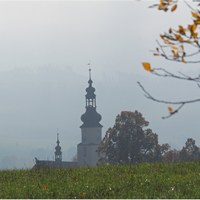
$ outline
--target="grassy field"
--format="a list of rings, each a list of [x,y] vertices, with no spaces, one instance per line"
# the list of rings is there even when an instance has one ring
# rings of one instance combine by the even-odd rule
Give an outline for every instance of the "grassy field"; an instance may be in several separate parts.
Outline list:
[[[22,199],[31,198],[43,199],[50,198],[56,199],[57,198],[63,199],[76,198],[78,199],[83,198],[92,198],[94,199],[99,198],[103,199],[108,198],[119,198],[123,199],[130,198],[168,198],[166,199],[175,198],[182,198],[186,199],[193,198],[200,198],[200,162],[189,162],[187,163],[146,163],[134,165],[123,165],[99,167],[93,167],[57,169],[27,170],[6,170],[0,171],[0,198],[4,199],[9,198],[13,199],[18,198]]]

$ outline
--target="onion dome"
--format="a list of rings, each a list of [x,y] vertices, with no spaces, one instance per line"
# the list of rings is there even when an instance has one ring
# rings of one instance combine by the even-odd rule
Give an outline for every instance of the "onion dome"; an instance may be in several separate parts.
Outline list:
[[[86,101],[86,111],[81,117],[81,121],[82,119],[83,125],[79,128],[86,127],[102,127],[102,125],[98,122],[100,122],[102,117],[101,116],[96,110],[96,95],[94,94],[95,90],[94,86],[93,88],[92,85],[93,81],[91,79],[91,69],[89,69],[89,82],[88,80],[89,85],[86,89],[87,94],[85,95]]]
[[[95,99],[96,95],[94,94],[95,90],[94,86],[93,88],[92,85],[93,81],[91,79],[87,82],[89,83],[89,87],[87,88],[86,89],[87,94],[86,95],[86,99]]]
[[[102,127],[102,125],[98,122],[100,122],[102,118],[100,114],[98,113],[97,112],[95,107],[91,106],[86,108],[86,112],[81,116],[81,121],[82,119],[83,125],[79,128],[86,127]]]

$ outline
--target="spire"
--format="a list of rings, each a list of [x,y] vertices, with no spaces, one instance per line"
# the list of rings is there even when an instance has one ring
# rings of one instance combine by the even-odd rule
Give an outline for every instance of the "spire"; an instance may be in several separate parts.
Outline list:
[[[90,60],[88,64],[89,66],[89,80],[91,80],[91,71]]]
[[[83,125],[80,127],[102,127],[102,126],[99,122],[101,119],[101,115],[97,113],[96,108],[96,100],[95,89],[92,85],[93,82],[91,78],[91,69],[89,66],[89,82],[88,80],[89,85],[86,89],[87,94],[85,95],[86,99],[86,111],[81,117],[82,122],[83,120]],[[91,63],[87,64],[90,65],[90,64]]]
[[[60,145],[59,147],[60,140],[59,142],[59,137],[58,128],[57,131],[57,143],[56,141],[57,145],[55,148],[56,152],[55,150],[55,161],[58,162],[62,161],[62,153]]]

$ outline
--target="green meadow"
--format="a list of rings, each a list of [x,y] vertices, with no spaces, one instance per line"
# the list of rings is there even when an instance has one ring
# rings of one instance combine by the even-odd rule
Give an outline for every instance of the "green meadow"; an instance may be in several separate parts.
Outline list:
[[[93,167],[71,168],[60,169],[20,170],[4,170],[0,171],[0,198],[5,199],[9,198],[30,199],[35,198],[40,199],[44,199],[48,198],[53,199],[67,199],[71,198],[79,199],[84,198],[88,199],[92,198],[94,199],[98,198],[102,199],[109,198],[121,198],[119,199],[134,198],[163,198],[167,199],[174,198],[182,198],[186,199],[195,198],[200,198],[200,162],[187,162],[185,163],[146,163],[131,165],[109,165],[102,167]]]

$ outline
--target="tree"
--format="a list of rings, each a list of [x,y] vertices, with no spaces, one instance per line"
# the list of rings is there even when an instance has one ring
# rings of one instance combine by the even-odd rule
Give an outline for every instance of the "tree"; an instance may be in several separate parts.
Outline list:
[[[183,146],[182,150],[178,151],[176,149],[172,150],[169,151],[165,153],[163,157],[163,161],[172,162],[183,162],[194,161],[198,161],[200,158],[200,148],[195,145],[195,140],[191,139],[193,138],[188,138],[185,144],[185,146]]]
[[[157,41],[158,46],[154,52],[154,56],[160,56],[164,58],[169,61],[180,62],[184,64],[191,64],[200,63],[200,60],[195,60],[194,56],[197,56],[200,52],[200,37],[198,37],[199,32],[200,20],[200,10],[196,7],[200,5],[200,4],[194,6],[195,8],[192,7],[184,0],[185,3],[191,11],[192,20],[191,24],[185,25],[180,25],[178,29],[174,29],[170,28],[168,29],[168,33],[160,34],[161,39],[163,44],[161,44]],[[197,83],[200,82],[200,75],[193,77],[180,73],[180,75],[174,74],[163,68],[151,68],[151,65],[148,63],[142,63],[144,68],[148,71],[157,76],[175,78],[180,80],[184,80],[196,82],[200,88],[200,84]],[[168,109],[170,114],[165,117],[161,117],[164,119],[170,117],[179,111],[184,105],[200,101],[200,99],[194,99],[186,101],[177,101],[179,102],[160,100],[155,98],[149,93],[145,89],[138,81],[139,85],[144,92],[146,97],[151,100],[162,103],[169,104],[179,105],[179,107],[174,110],[169,106]],[[161,3],[150,6],[151,8],[156,7],[160,10],[167,12],[171,8],[172,12],[176,10],[178,4],[178,0],[160,0]],[[192,0],[195,1],[200,1],[198,0]]]
[[[136,111],[134,112],[122,111],[120,115],[117,115],[114,126],[108,129],[105,136],[101,142],[97,150],[96,150],[100,155],[104,155],[99,160],[97,164],[100,165],[108,164],[129,163],[135,163],[148,161],[149,162],[158,161],[162,161],[162,155],[171,147],[167,144],[159,145],[158,142],[158,136],[155,132],[154,134],[151,129],[144,129],[150,124],[145,119],[140,112]]]
[[[73,156],[72,161],[73,162],[77,162],[77,153]]]
[[[170,150],[164,154],[163,159],[164,162],[179,162],[180,160],[180,158],[179,151],[178,151],[175,149],[171,150]]]
[[[180,152],[180,157],[181,161],[196,161],[200,159],[200,148],[195,145],[195,140],[191,139],[193,138],[188,138],[185,144],[185,145]]]

